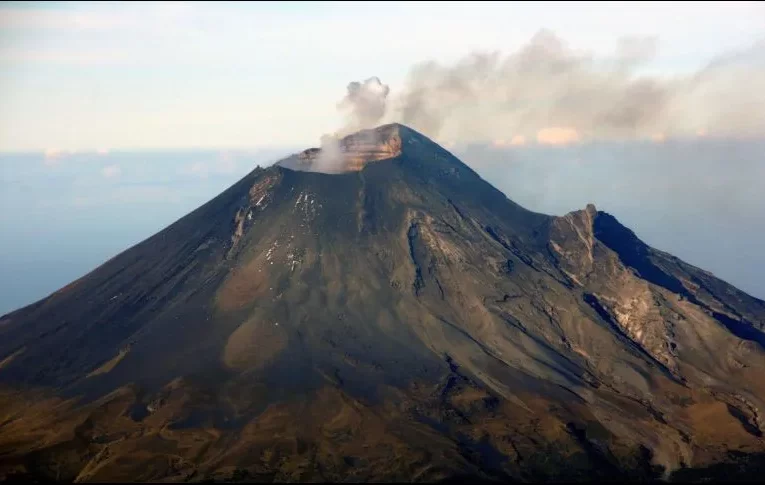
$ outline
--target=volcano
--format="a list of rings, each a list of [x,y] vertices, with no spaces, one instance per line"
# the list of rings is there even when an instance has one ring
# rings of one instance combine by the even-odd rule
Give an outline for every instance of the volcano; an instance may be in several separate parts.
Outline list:
[[[394,123],[339,139],[334,150],[310,149],[265,168],[258,167],[210,202],[44,299],[0,318],[0,477],[70,481],[437,481],[462,478],[513,481],[586,480],[592,479],[663,480],[758,476],[765,462],[765,379],[765,304],[702,270],[647,245],[610,215],[590,205],[561,217],[534,213],[514,203],[442,147],[411,129]]]

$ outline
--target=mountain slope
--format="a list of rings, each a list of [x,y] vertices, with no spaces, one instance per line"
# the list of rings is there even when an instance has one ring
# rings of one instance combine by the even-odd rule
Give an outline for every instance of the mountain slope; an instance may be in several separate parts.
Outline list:
[[[701,468],[728,460],[729,451],[754,456],[765,448],[762,438],[765,385],[758,382],[765,366],[765,305],[703,271],[643,244],[632,232],[593,206],[558,218],[534,213],[519,207],[434,142],[402,125],[388,125],[342,139],[331,159],[331,175],[310,170],[326,169],[325,151],[312,149],[251,173],[210,202],[49,297],[0,319],[0,470],[76,481],[221,479],[338,480],[434,480],[462,476],[523,479],[654,477],[685,466]]]

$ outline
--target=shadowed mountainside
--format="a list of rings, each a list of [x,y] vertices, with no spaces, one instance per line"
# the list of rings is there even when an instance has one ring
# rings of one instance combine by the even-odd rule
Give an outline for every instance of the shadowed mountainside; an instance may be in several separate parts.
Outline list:
[[[354,480],[436,481],[466,477],[489,480],[690,479],[752,472],[765,449],[762,433],[765,404],[765,304],[703,271],[646,245],[613,217],[591,206],[559,218],[535,213],[518,206],[441,147],[405,126],[388,125],[343,139],[336,174],[311,172],[320,150],[309,150],[266,169],[258,168],[207,204],[41,301],[0,318],[0,475],[82,481],[286,480],[299,481]]]

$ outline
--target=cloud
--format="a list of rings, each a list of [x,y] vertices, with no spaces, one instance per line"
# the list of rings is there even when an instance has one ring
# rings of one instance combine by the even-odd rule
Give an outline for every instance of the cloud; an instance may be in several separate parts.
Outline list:
[[[57,158],[66,152],[62,150],[49,148],[44,151],[44,157],[47,159],[52,159]]]
[[[650,60],[655,57],[658,51],[658,42],[656,38],[652,37],[636,37],[624,37],[617,40],[616,55],[617,59],[624,63],[624,67],[628,68],[633,64],[641,63]]]
[[[578,142],[579,140],[579,135],[576,129],[568,127],[551,127],[539,130],[536,135],[537,142],[541,144],[552,145],[565,145]]]
[[[475,52],[450,65],[429,61],[414,66],[410,71],[404,86],[389,99],[387,95],[374,97],[375,116],[366,117],[367,121],[376,120],[382,106],[386,113],[377,121],[399,121],[433,138],[454,140],[459,143],[503,140],[507,132],[516,133],[516,141],[532,139],[544,144],[568,144],[583,140],[649,139],[658,132],[667,137],[693,137],[700,131],[719,137],[762,137],[765,133],[765,42],[760,42],[749,48],[720,56],[698,72],[669,78],[639,74],[641,68],[657,54],[657,39],[650,37],[622,37],[611,56],[596,58],[592,53],[575,50],[550,30],[541,30],[518,50],[506,56],[493,52]],[[374,86],[385,86],[374,77]]]
[[[60,150],[54,149],[46,149],[44,152],[43,164],[48,167],[53,167],[59,165],[60,159],[64,152]]]
[[[526,141],[526,140],[525,136],[521,135],[514,135],[510,142],[511,147],[512,146],[520,146],[525,145]]]
[[[526,141],[526,137],[522,135],[514,135],[509,141],[503,138],[495,140],[492,143],[493,146],[499,148],[511,146],[521,146],[525,145]]]
[[[43,164],[47,167],[54,167],[59,165],[64,159],[71,158],[72,156],[77,154],[77,150],[65,150],[49,148],[44,151],[43,156]]]
[[[347,94],[339,104],[338,108],[346,112],[347,120],[346,126],[341,129],[341,134],[347,134],[361,130],[375,127],[385,114],[386,110],[387,97],[390,91],[389,86],[382,84],[379,78],[372,77],[362,82],[351,82],[347,87]]]
[[[102,168],[102,175],[106,178],[118,178],[121,174],[121,168],[117,165],[110,165]]]

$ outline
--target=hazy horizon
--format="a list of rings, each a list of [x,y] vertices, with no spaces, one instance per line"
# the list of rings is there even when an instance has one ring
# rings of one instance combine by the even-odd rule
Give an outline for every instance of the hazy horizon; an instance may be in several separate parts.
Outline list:
[[[765,195],[760,194],[765,136],[765,5],[761,2],[650,3],[606,2],[453,2],[436,5],[419,2],[4,2],[0,7],[0,241],[0,313],[41,298],[209,200],[257,164],[265,164],[300,149],[319,146],[321,137],[397,120],[444,145],[512,199],[531,210],[559,215],[592,203],[613,214],[648,243],[714,273],[755,296],[765,299],[765,258],[757,247],[765,234]]]
[[[752,181],[765,179],[765,164],[761,164],[765,141],[742,142],[700,140],[662,143],[594,143],[572,147],[535,146],[507,147],[479,144],[453,148],[453,153],[514,201],[533,211],[557,215],[584,208],[587,203],[595,203],[598,209],[613,214],[645,242],[710,272],[758,298],[765,299],[765,288],[762,277],[765,260],[759,242],[765,239],[765,219],[761,217],[765,196]],[[261,151],[237,152],[202,150],[59,155],[53,159],[48,154],[0,155],[0,205],[9,209],[0,214],[0,315],[44,297],[131,246],[142,241],[215,196],[258,165],[266,167],[299,147],[285,147]]]

